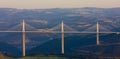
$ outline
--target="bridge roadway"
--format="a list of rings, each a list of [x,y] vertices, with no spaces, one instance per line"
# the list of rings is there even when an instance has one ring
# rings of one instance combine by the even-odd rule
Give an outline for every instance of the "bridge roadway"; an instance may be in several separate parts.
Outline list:
[[[73,31],[64,31],[64,33],[68,34],[66,33],[71,34],[69,33],[74,34],[96,34],[97,32],[85,32]],[[63,33],[60,31],[24,31],[27,33]],[[101,34],[120,34],[120,32],[99,32]],[[18,33],[23,31],[0,31],[0,33],[5,32],[18,32]]]

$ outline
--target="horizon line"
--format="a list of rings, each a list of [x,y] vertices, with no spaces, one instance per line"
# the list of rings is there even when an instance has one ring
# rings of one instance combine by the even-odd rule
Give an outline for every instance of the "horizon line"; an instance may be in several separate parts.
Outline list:
[[[0,7],[0,8],[4,8],[8,9],[6,8],[10,9],[8,8],[13,9],[66,9],[79,8],[96,8],[109,9],[116,8],[120,8],[120,7],[57,7],[45,8],[22,8],[10,7]]]

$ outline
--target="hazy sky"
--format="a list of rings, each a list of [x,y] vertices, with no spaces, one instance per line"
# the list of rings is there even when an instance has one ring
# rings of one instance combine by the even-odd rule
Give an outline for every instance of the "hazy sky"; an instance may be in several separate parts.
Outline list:
[[[78,7],[98,7],[107,8],[120,7],[120,0],[0,0],[0,8],[71,8],[75,7],[73,8]]]

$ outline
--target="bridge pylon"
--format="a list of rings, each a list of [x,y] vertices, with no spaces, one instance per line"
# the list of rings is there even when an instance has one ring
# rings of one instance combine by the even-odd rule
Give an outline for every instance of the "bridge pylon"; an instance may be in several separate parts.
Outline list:
[[[25,21],[23,19],[22,24],[22,56],[26,56],[26,45],[25,41],[26,41],[25,28]]]
[[[64,22],[62,20],[61,27],[61,34],[62,32],[61,37],[62,35],[61,40],[61,44],[62,50],[61,51],[63,55],[64,53]]]
[[[96,44],[99,45],[100,45],[99,36],[99,23],[97,21],[96,28]]]

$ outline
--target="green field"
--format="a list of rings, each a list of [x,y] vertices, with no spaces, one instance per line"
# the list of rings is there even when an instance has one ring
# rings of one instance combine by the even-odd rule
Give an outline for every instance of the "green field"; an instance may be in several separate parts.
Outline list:
[[[6,56],[2,54],[0,54],[0,59],[69,59],[67,57],[63,57],[53,56],[52,55],[48,56],[38,55],[40,56],[29,56],[23,57],[15,58],[8,56]]]
[[[88,56],[76,56],[78,57],[72,56],[59,56],[51,55],[47,56],[43,55],[31,56],[22,57],[16,58],[4,55],[5,54],[0,54],[0,59],[120,59],[120,57],[116,57],[102,56],[94,56],[96,55]]]

